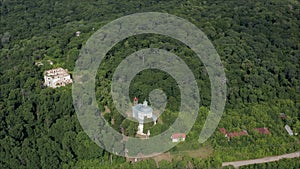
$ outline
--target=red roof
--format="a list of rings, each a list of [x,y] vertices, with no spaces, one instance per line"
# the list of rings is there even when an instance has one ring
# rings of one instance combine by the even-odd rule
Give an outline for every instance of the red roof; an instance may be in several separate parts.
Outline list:
[[[225,128],[221,128],[219,129],[221,133],[226,134],[227,132]]]
[[[135,96],[134,101],[138,101],[138,98],[136,97]]]
[[[227,137],[231,138],[229,137],[235,137],[244,135],[248,135],[247,131],[245,130],[238,132],[233,132],[227,133]]]
[[[262,128],[259,128],[253,129],[259,132],[259,134],[270,134],[270,130],[269,132],[268,128],[264,128],[266,127]]]
[[[172,135],[171,138],[174,139],[182,138],[186,138],[186,134],[184,133],[176,133]]]

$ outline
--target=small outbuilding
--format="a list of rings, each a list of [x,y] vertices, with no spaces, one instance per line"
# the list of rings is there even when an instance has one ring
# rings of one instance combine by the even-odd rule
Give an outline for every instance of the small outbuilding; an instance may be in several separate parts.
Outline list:
[[[279,116],[281,119],[286,119],[286,114],[284,113],[280,113]]]
[[[292,135],[290,136],[294,135],[294,134],[292,130],[289,125],[285,125],[285,128],[289,135]]]
[[[76,31],[75,34],[78,38],[79,37],[81,33],[80,31]]]
[[[178,142],[185,141],[186,137],[186,134],[184,133],[176,133],[171,136],[172,142]]]

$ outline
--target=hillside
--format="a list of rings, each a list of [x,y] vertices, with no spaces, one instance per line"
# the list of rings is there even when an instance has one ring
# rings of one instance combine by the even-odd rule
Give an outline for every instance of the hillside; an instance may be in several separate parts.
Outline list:
[[[227,1],[181,0],[162,1],[158,0],[139,1],[103,0],[89,0],[85,1],[73,0],[56,1],[2,0],[0,4],[1,23],[0,32],[0,115],[1,119],[0,130],[0,168],[154,168],[158,166],[162,168],[213,168],[220,167],[222,162],[258,158],[294,152],[300,149],[299,135],[289,136],[284,127],[287,123],[295,133],[300,133],[300,5],[298,1],[290,0],[284,2],[277,0],[260,1],[232,0]],[[187,140],[156,159],[148,159],[132,164],[124,158],[110,153],[97,146],[82,130],[73,106],[71,85],[54,89],[43,86],[43,71],[62,66],[72,74],[81,49],[92,34],[106,24],[120,17],[134,13],[150,11],[169,13],[183,18],[194,24],[205,33],[214,46],[219,55],[226,73],[227,97],[225,110],[218,128],[210,139],[203,144],[198,144],[198,138],[208,112],[211,99],[210,83],[206,69],[191,49],[179,41],[163,35],[147,34],[130,37],[120,42],[109,51],[98,69],[95,92],[98,104],[104,115],[114,129],[124,128],[126,136],[134,136],[138,124],[124,119],[115,108],[111,95],[111,80],[114,72],[123,59],[132,53],[149,47],[163,49],[178,55],[189,67],[196,77],[201,102],[197,121],[191,131],[187,136]],[[166,93],[168,104],[156,127],[145,126],[145,130],[150,129],[152,135],[156,135],[167,129],[178,116],[178,106],[180,102],[180,92],[175,80],[165,72],[157,70],[146,70],[139,73],[131,83],[129,96],[132,98],[136,96],[141,100],[147,99],[150,92],[158,87]],[[247,130],[248,136],[234,137],[229,140],[218,129],[223,128],[232,133]],[[271,134],[259,134],[252,129],[267,127]],[[286,168],[296,167],[297,163],[282,161]],[[80,36],[75,36],[75,31],[81,31]],[[280,113],[284,113],[286,118],[280,118]],[[36,62],[42,62],[43,66],[37,66]],[[53,65],[49,64],[49,60],[53,61]]]

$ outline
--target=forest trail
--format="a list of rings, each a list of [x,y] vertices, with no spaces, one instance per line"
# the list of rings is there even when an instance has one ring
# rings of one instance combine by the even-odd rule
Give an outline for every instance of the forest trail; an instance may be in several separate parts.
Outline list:
[[[222,167],[231,165],[235,167],[236,168],[237,168],[241,166],[247,165],[254,164],[264,163],[277,161],[281,159],[289,158],[293,158],[300,157],[300,151],[292,153],[276,156],[266,157],[257,159],[247,160],[240,161],[228,162],[224,162],[222,163]]]

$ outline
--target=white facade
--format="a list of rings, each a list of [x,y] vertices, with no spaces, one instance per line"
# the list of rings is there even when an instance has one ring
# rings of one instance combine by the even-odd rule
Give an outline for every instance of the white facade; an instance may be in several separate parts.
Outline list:
[[[172,138],[172,142],[178,142],[185,141],[185,138]]]
[[[185,141],[186,135],[187,134],[181,133],[177,133],[175,134],[174,134],[171,136],[172,142],[178,142]]]
[[[70,75],[67,70],[66,70],[62,68],[55,68],[57,69],[53,69],[46,71],[45,70],[44,77],[44,85],[50,87],[54,88],[64,86],[73,82]]]
[[[173,138],[172,141],[173,143],[177,143],[181,141],[185,141],[185,138],[180,139],[178,138]]]

